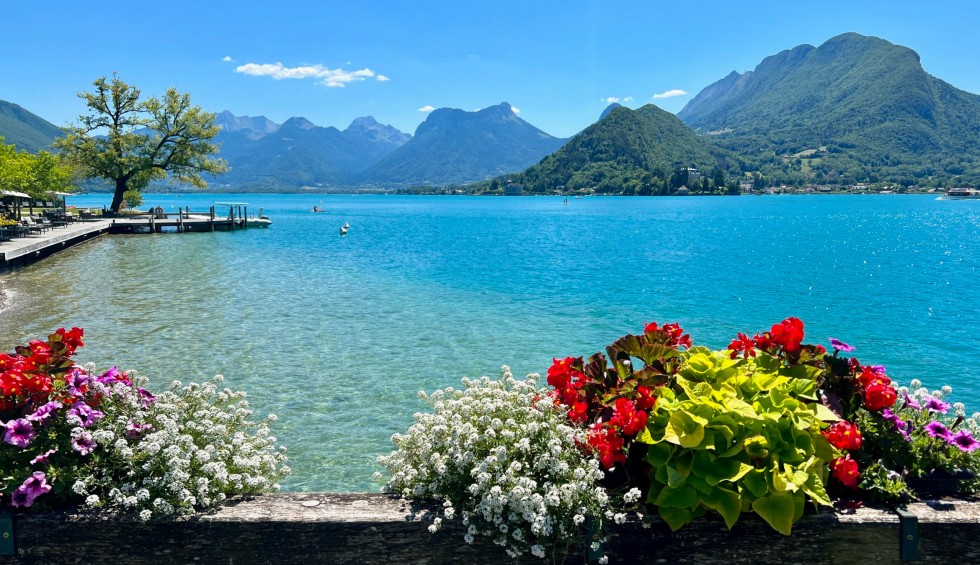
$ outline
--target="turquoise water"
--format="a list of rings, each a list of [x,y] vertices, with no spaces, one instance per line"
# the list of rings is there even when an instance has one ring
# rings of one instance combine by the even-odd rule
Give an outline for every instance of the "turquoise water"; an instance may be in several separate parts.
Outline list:
[[[826,344],[830,335],[852,344],[862,361],[885,364],[900,383],[918,377],[933,389],[949,383],[969,410],[980,410],[980,387],[974,376],[980,364],[980,237],[980,202],[937,201],[928,196],[785,196],[721,198],[583,198],[506,198],[286,195],[146,195],[146,204],[205,210],[215,200],[243,200],[265,210],[275,224],[269,229],[222,233],[109,236],[66,251],[0,279],[0,346],[3,350],[64,325],[85,327],[87,344],[79,359],[140,370],[161,387],[173,379],[200,380],[221,372],[229,387],[247,390],[257,412],[279,414],[277,437],[288,447],[294,474],[283,486],[289,490],[351,491],[373,489],[374,456],[390,450],[390,434],[404,430],[422,405],[416,391],[458,384],[463,376],[496,375],[505,363],[517,374],[546,371],[552,356],[589,355],[624,333],[640,331],[645,321],[679,321],[698,343],[722,349],[738,331],[760,331],[790,315],[806,321],[807,341]],[[107,196],[71,197],[69,205],[103,205]],[[352,225],[347,237],[337,233],[344,220]],[[314,203],[328,212],[311,214]]]

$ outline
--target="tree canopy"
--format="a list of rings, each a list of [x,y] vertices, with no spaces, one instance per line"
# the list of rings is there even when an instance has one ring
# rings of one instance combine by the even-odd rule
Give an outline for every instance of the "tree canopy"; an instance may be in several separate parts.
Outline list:
[[[220,129],[215,125],[215,115],[191,104],[190,96],[173,88],[167,90],[161,98],[153,97],[141,100],[141,91],[134,85],[129,85],[114,75],[110,80],[102,77],[93,82],[96,91],[78,93],[85,101],[90,114],[79,116],[78,123],[65,128],[69,134],[56,140],[54,145],[70,160],[78,165],[86,177],[106,179],[116,185],[110,209],[118,213],[125,191],[145,189],[152,180],[164,178],[202,188],[207,187],[201,173],[219,174],[227,170],[226,162],[216,157],[219,148],[211,142]]]
[[[0,136],[0,190],[14,191],[26,193],[35,198],[42,198],[49,193],[69,190],[72,186],[73,173],[69,166],[58,156],[44,151],[34,154],[24,151],[19,151],[12,145],[4,144],[4,138]]]

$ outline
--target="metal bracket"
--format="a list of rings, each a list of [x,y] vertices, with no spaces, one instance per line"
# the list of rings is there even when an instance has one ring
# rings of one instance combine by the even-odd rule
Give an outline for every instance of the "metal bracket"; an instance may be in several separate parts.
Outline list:
[[[13,515],[9,513],[0,513],[0,556],[15,556],[14,536],[13,523]]]
[[[900,539],[901,561],[912,561],[918,559],[918,544],[919,540],[918,523],[918,519],[916,515],[906,509],[900,508],[895,508],[895,512],[899,517],[901,539]]]

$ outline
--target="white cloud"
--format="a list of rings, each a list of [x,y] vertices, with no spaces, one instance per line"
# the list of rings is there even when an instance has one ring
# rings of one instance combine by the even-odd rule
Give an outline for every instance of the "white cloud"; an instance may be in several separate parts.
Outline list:
[[[672,89],[652,96],[653,99],[657,99],[673,97],[685,95],[688,93],[684,90],[678,89]]]
[[[607,103],[616,103],[620,101],[620,98],[611,96],[605,99],[606,104]]]
[[[513,113],[518,114],[522,111],[519,108],[515,107],[512,106],[511,108],[513,112]]]
[[[226,56],[221,60],[225,62],[229,62],[233,61],[232,57],[228,56]]]
[[[628,96],[623,99],[623,102],[631,102],[633,101],[633,97],[632,96]]]
[[[330,69],[321,65],[309,65],[293,67],[287,67],[278,62],[273,64],[260,64],[250,63],[238,66],[235,72],[253,76],[271,76],[277,80],[288,79],[300,79],[311,78],[316,79],[318,83],[326,86],[343,88],[349,83],[362,81],[375,75],[374,71],[367,68],[358,70]]]
[[[387,76],[382,74],[378,74],[376,77],[376,80],[381,81],[388,81],[391,79]]]
[[[425,105],[425,106],[418,108],[418,110],[417,111],[426,113],[435,110],[435,109],[436,108],[431,105]]]

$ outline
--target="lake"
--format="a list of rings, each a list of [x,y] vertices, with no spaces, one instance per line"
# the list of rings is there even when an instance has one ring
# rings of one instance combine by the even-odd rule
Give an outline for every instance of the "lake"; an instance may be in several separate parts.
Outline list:
[[[144,205],[204,210],[216,200],[246,201],[272,218],[273,227],[233,232],[110,236],[72,248],[0,279],[0,351],[65,326],[84,327],[86,344],[77,360],[139,370],[159,389],[176,379],[186,382],[223,374],[228,387],[247,390],[256,413],[277,413],[276,437],[287,446],[294,475],[284,482],[285,490],[346,491],[373,490],[374,457],[391,449],[389,437],[409,427],[413,413],[425,408],[415,392],[457,385],[463,376],[498,375],[501,364],[509,364],[517,374],[546,371],[553,357],[590,355],[625,333],[642,331],[644,322],[679,322],[699,344],[723,349],[738,331],[756,333],[791,315],[804,319],[808,342],[825,344],[830,336],[852,344],[862,362],[887,365],[890,377],[903,384],[917,377],[933,390],[948,383],[969,411],[980,410],[980,387],[974,376],[980,364],[980,202],[935,200],[935,196],[591,197],[566,201],[560,197],[423,197],[367,195],[148,194]],[[108,194],[69,197],[71,206],[108,205]],[[345,237],[337,231],[346,220],[352,228]],[[315,204],[327,212],[310,213]]]

